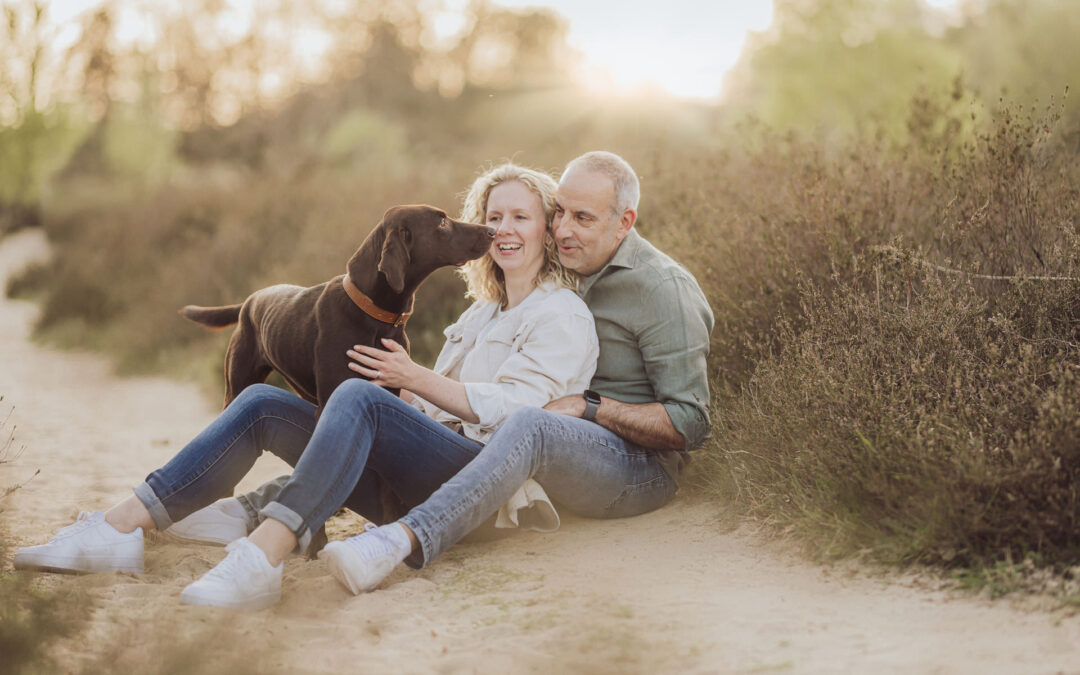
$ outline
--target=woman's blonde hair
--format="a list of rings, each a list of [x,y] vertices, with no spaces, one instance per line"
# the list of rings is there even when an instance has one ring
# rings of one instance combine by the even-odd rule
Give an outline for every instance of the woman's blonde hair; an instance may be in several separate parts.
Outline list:
[[[552,281],[558,287],[576,290],[579,277],[576,273],[564,267],[559,261],[557,247],[551,232],[555,206],[556,181],[545,173],[510,163],[505,163],[487,171],[475,180],[464,200],[461,220],[474,223],[486,223],[486,211],[490,193],[497,185],[507,182],[518,181],[540,197],[545,217],[544,260],[537,277],[537,285]],[[459,269],[467,285],[467,296],[478,300],[496,302],[504,306],[508,301],[503,273],[489,253],[478,259],[471,261]]]

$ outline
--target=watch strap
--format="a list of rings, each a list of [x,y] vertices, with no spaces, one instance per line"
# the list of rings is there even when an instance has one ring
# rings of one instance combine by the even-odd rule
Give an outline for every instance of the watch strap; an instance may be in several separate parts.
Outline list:
[[[586,403],[585,409],[581,417],[586,420],[591,421],[595,421],[595,417],[600,404],[600,396],[591,390],[586,390],[583,395]]]

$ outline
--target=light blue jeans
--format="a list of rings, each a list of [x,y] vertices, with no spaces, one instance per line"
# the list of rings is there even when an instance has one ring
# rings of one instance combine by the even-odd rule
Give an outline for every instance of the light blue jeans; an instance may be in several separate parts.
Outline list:
[[[662,468],[656,457],[656,451],[630,443],[595,423],[537,408],[524,408],[511,415],[472,461],[437,490],[424,502],[412,508],[401,520],[416,534],[422,548],[406,561],[412,567],[423,566],[455,543],[499,509],[529,477],[541,484],[553,501],[574,513],[588,517],[609,518],[633,516],[659,508],[674,496],[677,484]]]

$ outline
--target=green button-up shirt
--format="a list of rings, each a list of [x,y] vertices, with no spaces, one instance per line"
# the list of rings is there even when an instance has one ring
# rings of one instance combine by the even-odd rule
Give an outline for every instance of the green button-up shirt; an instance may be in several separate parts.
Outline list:
[[[709,435],[709,397],[706,361],[714,318],[705,296],[689,271],[631,230],[609,262],[597,273],[581,280],[580,293],[593,314],[599,343],[599,358],[591,388],[601,395],[628,403],[662,402],[677,432],[684,436],[687,451],[700,445]],[[659,458],[670,476],[676,478],[686,460],[686,452],[659,452]]]

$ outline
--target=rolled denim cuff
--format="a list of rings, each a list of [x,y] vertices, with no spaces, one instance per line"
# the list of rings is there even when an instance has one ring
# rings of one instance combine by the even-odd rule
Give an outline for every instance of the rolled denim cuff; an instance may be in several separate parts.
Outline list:
[[[253,524],[253,527],[258,525],[261,521],[261,516],[258,510],[250,502],[246,495],[239,495],[235,497],[244,509],[249,523]]]
[[[263,519],[272,518],[280,522],[292,531],[298,540],[298,549],[305,552],[312,541],[312,534],[301,516],[291,509],[275,501],[268,504],[260,510],[259,514]]]
[[[415,519],[410,517],[412,514],[407,514],[398,521],[398,522],[407,526],[416,536],[420,546],[406,557],[404,561],[407,566],[413,569],[421,569],[426,566],[427,562],[436,556],[439,552],[434,550],[435,546],[426,530]]]
[[[133,488],[134,493],[150,514],[158,531],[163,531],[169,528],[173,523],[164,505],[148,483],[145,481]]]

